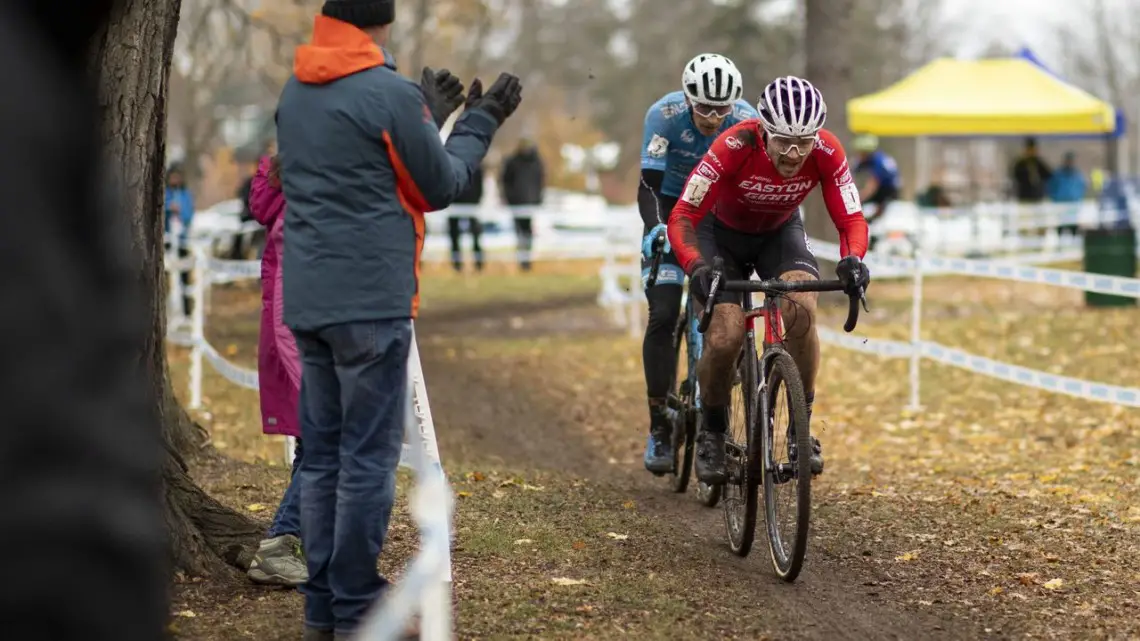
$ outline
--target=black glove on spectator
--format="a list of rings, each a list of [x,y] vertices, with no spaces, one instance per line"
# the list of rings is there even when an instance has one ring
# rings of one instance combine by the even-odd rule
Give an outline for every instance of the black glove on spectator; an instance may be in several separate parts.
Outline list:
[[[852,255],[841,259],[837,265],[836,271],[838,279],[845,284],[845,293],[850,295],[857,293],[861,287],[864,292],[870,281],[870,276],[868,268],[857,256]]]
[[[424,67],[421,78],[420,86],[434,121],[438,127],[442,127],[448,118],[463,102],[463,94],[464,88],[460,80],[446,68],[434,73],[430,67]]]
[[[503,72],[487,92],[483,94],[481,81],[477,79],[473,81],[466,100],[466,109],[482,109],[494,117],[501,124],[514,113],[521,101],[521,83],[518,77]]]

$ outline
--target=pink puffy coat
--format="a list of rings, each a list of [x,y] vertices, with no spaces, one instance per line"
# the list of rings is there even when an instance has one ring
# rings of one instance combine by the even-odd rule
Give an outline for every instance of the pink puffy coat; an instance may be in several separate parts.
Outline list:
[[[283,323],[283,298],[281,260],[283,245],[285,198],[280,188],[272,185],[269,179],[270,157],[266,156],[261,159],[256,175],[252,182],[249,200],[250,210],[255,219],[268,229],[266,246],[263,253],[261,272],[263,306],[261,316],[258,358],[261,409],[264,433],[300,437],[298,403],[301,375],[301,365],[295,339],[290,329]]]

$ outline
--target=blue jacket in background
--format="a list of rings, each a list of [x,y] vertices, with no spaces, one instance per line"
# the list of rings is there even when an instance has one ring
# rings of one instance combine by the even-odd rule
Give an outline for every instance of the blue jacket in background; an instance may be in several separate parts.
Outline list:
[[[181,231],[179,237],[179,246],[185,248],[187,245],[191,223],[194,215],[194,202],[190,190],[184,187],[165,187],[164,216],[164,229],[168,235],[171,231],[171,219],[175,215],[171,204],[177,203],[180,210],[178,215],[181,223]]]
[[[1078,202],[1085,198],[1087,183],[1080,170],[1074,167],[1068,168],[1062,167],[1055,170],[1047,184],[1048,196],[1053,202]]]
[[[311,43],[297,48],[293,75],[284,88],[277,110],[277,136],[282,180],[286,201],[283,262],[284,320],[290,328],[307,332],[338,323],[415,317],[418,309],[418,266],[424,238],[424,213],[445,208],[467,188],[485,155],[499,124],[495,118],[478,108],[460,115],[445,146],[418,85],[397,74],[390,57],[356,26],[324,16],[317,16]]]

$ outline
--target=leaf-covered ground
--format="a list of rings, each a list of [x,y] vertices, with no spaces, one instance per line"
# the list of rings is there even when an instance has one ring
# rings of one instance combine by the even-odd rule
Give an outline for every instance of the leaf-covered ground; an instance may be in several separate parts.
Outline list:
[[[813,536],[806,569],[796,585],[782,585],[772,578],[762,540],[747,559],[734,558],[725,546],[722,512],[699,507],[691,496],[677,496],[639,469],[645,419],[640,347],[593,305],[596,266],[566,263],[525,275],[456,276],[428,267],[419,339],[444,460],[458,494],[454,567],[458,631],[462,638],[866,638],[1134,638],[1140,634],[1139,412],[1030,390],[931,363],[922,367],[922,412],[907,413],[907,364],[825,346],[814,429],[824,443],[829,466],[814,488]],[[1078,292],[971,279],[935,278],[925,285],[924,338],[1021,365],[1117,384],[1140,386],[1140,358],[1133,350],[1137,309],[1088,310]],[[204,421],[220,451],[254,466],[207,458],[198,473],[208,489],[237,507],[268,516],[284,486],[281,443],[259,434],[256,394],[237,390],[206,369]],[[183,639],[298,638],[300,601],[295,593],[252,588],[241,581],[181,584],[178,594],[176,624]],[[214,291],[210,340],[247,367],[255,361],[257,290],[237,287]],[[857,334],[906,340],[909,329],[909,283],[875,283],[871,307]],[[414,530],[401,507],[382,566],[396,573],[415,545]],[[836,328],[842,323],[842,306],[827,303],[820,322]],[[184,382],[185,350],[171,349],[173,373]]]

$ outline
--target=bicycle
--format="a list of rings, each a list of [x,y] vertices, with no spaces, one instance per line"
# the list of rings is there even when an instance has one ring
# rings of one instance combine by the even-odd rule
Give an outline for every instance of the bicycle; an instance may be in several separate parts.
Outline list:
[[[674,454],[674,468],[672,474],[671,487],[675,493],[686,493],[692,474],[695,450],[694,445],[697,427],[700,421],[700,400],[696,369],[701,354],[702,338],[698,328],[698,318],[686,289],[682,295],[682,310],[673,333],[674,374],[666,404],[673,414],[672,450]],[[653,243],[653,256],[646,284],[647,289],[655,285],[663,257],[666,236],[664,232],[659,232]],[[707,507],[715,507],[721,496],[721,485],[710,485],[698,480],[697,493],[698,502]],[[684,374],[680,371],[682,345],[685,349]]]
[[[748,556],[754,539],[759,485],[763,484],[766,528],[773,566],[777,575],[788,583],[794,581],[802,569],[808,538],[812,474],[810,460],[812,445],[805,393],[795,362],[784,348],[783,325],[778,299],[787,293],[845,291],[845,284],[839,280],[804,281],[762,280],[724,280],[723,259],[716,257],[709,294],[697,330],[703,334],[709,327],[717,294],[721,291],[742,293],[746,322],[745,343],[737,360],[736,373],[742,398],[744,421],[742,438],[731,429],[726,440],[726,464],[729,477],[721,489],[730,548],[739,556]],[[777,492],[790,482],[795,484],[794,534],[788,538],[780,531]],[[853,331],[858,321],[860,301],[867,310],[864,292],[862,288],[849,295],[849,309],[844,328],[847,333]],[[787,461],[777,463],[775,438],[782,431],[787,437]],[[789,425],[781,431],[776,429],[778,403],[786,400]],[[764,318],[763,352],[757,354],[755,340],[755,320]],[[763,305],[755,309],[752,304],[751,293],[765,294]]]

